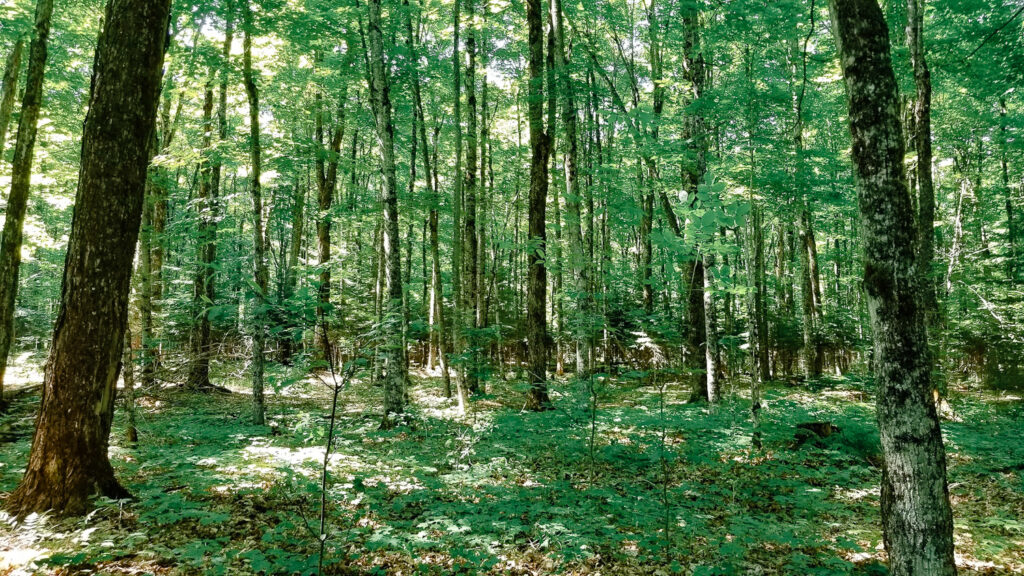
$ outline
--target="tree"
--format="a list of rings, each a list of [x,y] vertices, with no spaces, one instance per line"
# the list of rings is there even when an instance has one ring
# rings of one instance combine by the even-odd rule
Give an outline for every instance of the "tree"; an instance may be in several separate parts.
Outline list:
[[[14,334],[14,315],[18,286],[23,238],[23,230],[30,186],[38,122],[43,96],[43,87],[53,6],[53,0],[38,0],[36,6],[34,35],[30,45],[27,78],[22,104],[13,162],[10,193],[8,197],[2,234],[0,238],[0,411],[3,410],[3,382]],[[5,86],[9,85],[14,91],[14,82],[5,79]]]
[[[215,299],[214,270],[216,255],[216,233],[215,194],[213,190],[213,170],[210,156],[212,143],[213,122],[212,118],[214,95],[212,86],[208,84],[204,91],[202,148],[206,157],[201,160],[199,192],[195,202],[198,224],[196,273],[193,282],[192,316],[193,320],[190,337],[190,367],[186,387],[191,390],[211,390],[209,373],[211,334],[209,311]]]
[[[33,512],[52,511],[58,515],[83,513],[91,496],[98,494],[116,499],[128,495],[114,475],[107,453],[117,382],[123,350],[132,265],[140,225],[150,144],[155,126],[171,0],[120,0],[107,3],[104,28],[97,45],[89,110],[84,124],[78,189],[61,290],[61,299],[43,385],[42,397],[26,473],[6,506],[18,518]]]
[[[528,211],[528,256],[527,335],[529,354],[528,358],[530,386],[527,398],[527,407],[532,410],[545,410],[550,404],[547,389],[548,338],[546,316],[547,272],[545,258],[547,245],[546,222],[546,209],[548,185],[548,161],[550,153],[550,137],[544,127],[544,40],[541,4],[540,0],[527,0],[527,21],[529,41],[529,72],[528,111],[531,157]]]
[[[20,37],[15,44],[5,63],[4,71],[0,87],[0,162],[2,162],[8,127],[12,113],[16,96],[24,43]]]
[[[402,345],[403,340],[402,285],[397,188],[394,147],[394,127],[390,94],[390,85],[384,57],[381,11],[381,0],[369,0],[368,38],[369,42],[369,83],[383,176],[381,203],[384,211],[382,264],[384,271],[384,309],[381,339],[383,343],[382,365],[384,372],[384,407],[381,427],[386,429],[394,426],[404,410],[404,395],[406,375],[405,357]]]
[[[952,513],[947,489],[945,453],[937,412],[931,397],[931,367],[927,344],[926,307],[915,253],[919,240],[903,163],[904,151],[897,86],[890,59],[888,32],[884,16],[875,0],[829,0],[830,11],[849,102],[849,121],[865,255],[864,286],[867,294],[875,343],[874,369],[877,388],[877,408],[884,460],[881,500],[885,541],[893,576],[955,575]]]
[[[923,35],[924,0],[907,0],[907,16],[906,39],[909,49],[916,91],[913,107],[913,128],[911,135],[917,158],[913,179],[916,183],[918,211],[917,220],[920,243],[919,251],[920,269],[926,278],[923,287],[928,323],[933,327],[937,326],[937,299],[932,270],[935,248],[935,197],[932,173],[932,147],[931,104],[932,96],[931,75],[926,61]],[[1012,214],[1008,225],[1012,227]]]
[[[243,41],[243,78],[249,105],[250,139],[250,192],[252,200],[254,277],[256,297],[253,332],[252,388],[253,402],[253,423],[262,426],[265,422],[264,381],[269,277],[266,259],[266,229],[263,219],[264,210],[261,181],[262,167],[262,148],[261,144],[259,91],[252,65],[252,45],[253,23],[251,4],[245,0],[243,18],[245,27]]]

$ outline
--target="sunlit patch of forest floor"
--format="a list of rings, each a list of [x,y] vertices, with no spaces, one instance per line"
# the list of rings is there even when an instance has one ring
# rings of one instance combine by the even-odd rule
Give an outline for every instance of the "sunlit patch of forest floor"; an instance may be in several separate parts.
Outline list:
[[[324,574],[359,574],[885,574],[878,513],[879,449],[868,380],[852,377],[766,387],[760,430],[764,449],[755,450],[745,386],[736,384],[721,407],[689,403],[690,386],[669,381],[666,385],[624,377],[553,383],[554,411],[522,413],[522,386],[495,378],[488,382],[488,395],[473,400],[468,413],[460,416],[440,392],[439,379],[418,374],[412,383],[412,424],[387,432],[377,431],[381,390],[359,380],[341,395],[335,450],[330,457]],[[139,445],[124,443],[124,410],[118,410],[110,453],[119,477],[137,498],[130,502],[102,502],[87,518],[59,520],[44,517],[0,525],[0,574],[316,574],[322,465],[331,392],[315,378],[296,380],[281,372],[271,374],[283,388],[268,398],[270,426],[252,427],[242,368],[221,366],[219,380],[237,393],[203,395],[168,388],[145,392],[139,402]],[[949,394],[954,415],[944,422],[960,574],[1024,574],[1024,405],[1018,397],[962,390]],[[0,498],[14,489],[27,458],[37,396],[21,395],[10,414],[0,418]],[[798,433],[797,423],[830,422],[836,429],[826,437]]]

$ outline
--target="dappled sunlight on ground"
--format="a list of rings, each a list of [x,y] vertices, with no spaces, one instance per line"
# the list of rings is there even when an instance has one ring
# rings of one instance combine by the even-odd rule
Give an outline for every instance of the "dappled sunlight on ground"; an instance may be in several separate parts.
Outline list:
[[[884,557],[878,518],[878,446],[869,383],[844,379],[808,387],[766,387],[760,430],[765,448],[754,450],[748,402],[741,382],[721,407],[690,403],[688,385],[643,386],[635,379],[554,382],[555,410],[538,414],[521,411],[522,383],[488,381],[488,396],[473,399],[464,415],[442,392],[439,379],[413,373],[411,424],[389,431],[378,431],[381,390],[357,378],[340,398],[335,441],[327,467],[327,574],[642,574],[679,573],[872,574]],[[110,457],[137,502],[101,502],[91,517],[0,526],[0,559],[24,573],[56,574],[60,565],[109,574],[240,574],[315,571],[320,512],[320,487],[331,393],[319,377],[296,378],[268,400],[268,427],[251,427],[246,382],[221,378],[233,394],[189,394],[174,388],[151,391],[139,398],[140,445],[124,445],[122,414],[118,414]],[[957,516],[958,560],[963,574],[1003,574],[1022,570],[1014,554],[1022,545],[1024,433],[1019,424],[1024,415],[1020,404],[991,405],[955,396],[950,401],[967,419],[948,424],[951,490]],[[0,450],[0,492],[13,489],[28,451],[29,433]],[[794,439],[796,422],[834,422],[837,433],[800,444]],[[30,431],[34,398],[25,397],[5,421],[18,430]],[[598,395],[596,419],[591,412],[592,391]]]

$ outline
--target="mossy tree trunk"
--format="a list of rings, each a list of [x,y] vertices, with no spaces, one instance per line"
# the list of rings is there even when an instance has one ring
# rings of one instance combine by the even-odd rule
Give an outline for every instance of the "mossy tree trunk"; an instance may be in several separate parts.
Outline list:
[[[914,210],[904,168],[904,142],[900,123],[898,90],[890,59],[888,27],[876,0],[829,0],[830,11],[849,100],[849,119],[864,251],[864,283],[874,335],[874,369],[877,387],[877,413],[884,459],[881,500],[884,539],[893,576],[943,576],[955,574],[952,513],[947,489],[945,452],[937,413],[931,394],[931,367],[926,326],[927,309],[917,264],[918,230],[914,225]]]

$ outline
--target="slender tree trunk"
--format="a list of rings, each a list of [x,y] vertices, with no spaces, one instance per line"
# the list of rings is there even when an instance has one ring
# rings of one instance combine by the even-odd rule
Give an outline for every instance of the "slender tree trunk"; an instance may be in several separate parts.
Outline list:
[[[475,283],[476,284],[475,323],[478,331],[484,330],[488,323],[487,260],[488,262],[487,216],[489,192],[493,192],[493,169],[488,178],[488,171],[493,168],[493,157],[489,154],[490,138],[488,115],[487,49],[486,38],[487,15],[490,8],[488,0],[483,0],[481,15],[481,27],[479,47],[481,75],[480,136],[479,184],[477,198],[477,259]],[[477,388],[479,393],[485,393],[485,382],[480,382],[480,375],[486,376],[485,367],[481,361],[486,340],[482,335],[477,342]]]
[[[918,254],[920,270],[927,279],[923,287],[928,325],[933,329],[937,329],[938,315],[937,298],[933,276],[934,248],[935,195],[932,174],[931,97],[932,90],[930,72],[926,61],[923,35],[924,31],[923,25],[925,0],[906,0],[907,14],[906,41],[909,49],[916,90],[913,112],[913,143],[917,157],[915,178],[917,185],[919,245]]]
[[[29,193],[38,120],[43,96],[44,73],[47,60],[47,51],[54,0],[38,0],[36,6],[34,36],[30,45],[27,78],[22,104],[12,167],[11,185],[6,207],[2,236],[0,240],[0,412],[3,408],[3,383],[10,351],[14,338],[14,312],[16,303],[23,238],[23,229]]]
[[[1018,251],[1016,243],[1017,225],[1011,190],[1009,183],[1007,148],[1008,141],[1007,110],[1005,97],[1001,97],[999,101],[1000,121],[1000,163],[1001,181],[1007,221],[1007,244],[1008,248],[1007,267],[1007,278],[1013,284],[1017,283]],[[930,282],[929,286],[934,290],[934,282]]]
[[[249,106],[250,136],[250,190],[253,206],[254,272],[256,294],[253,333],[252,389],[253,423],[258,426],[265,425],[264,375],[267,322],[267,304],[269,277],[266,259],[266,233],[263,218],[264,211],[261,185],[262,157],[260,123],[259,92],[252,66],[252,46],[253,24],[252,9],[248,0],[243,0],[245,4],[243,14],[245,27],[243,41],[243,78]]]
[[[528,221],[528,245],[527,330],[530,388],[527,398],[527,408],[541,411],[550,405],[547,388],[548,338],[546,316],[547,271],[544,259],[546,248],[546,208],[548,185],[548,163],[550,152],[550,138],[544,127],[544,41],[541,0],[526,0],[529,43],[529,77],[528,110],[531,158]]]
[[[465,87],[467,99],[467,132],[468,140],[466,150],[464,219],[463,224],[463,271],[462,300],[459,312],[460,320],[464,333],[462,337],[463,348],[469,348],[468,365],[463,367],[466,385],[469,393],[474,394],[479,393],[478,360],[476,331],[477,325],[477,285],[478,251],[479,247],[477,235],[478,149],[478,118],[476,80],[476,17],[474,0],[467,0],[469,24],[467,28],[466,49],[468,62],[465,74]]]
[[[190,366],[186,388],[196,391],[211,389],[209,374],[211,331],[209,309],[214,305],[215,297],[213,268],[216,256],[216,218],[213,202],[213,173],[211,159],[212,134],[213,128],[212,119],[214,95],[211,85],[206,86],[203,110],[203,129],[202,148],[205,156],[201,160],[199,192],[195,202],[198,224],[196,273],[193,281],[192,324],[190,339]]]
[[[50,511],[56,515],[81,514],[88,508],[89,497],[98,494],[118,499],[128,494],[115,477],[107,454],[118,374],[123,353],[132,264],[140,225],[149,151],[157,113],[161,73],[171,0],[123,0],[107,4],[104,30],[97,44],[91,96],[83,131],[79,181],[62,285],[61,301],[46,369],[35,433],[25,475],[6,505],[15,517]]]
[[[453,353],[463,353],[465,348],[464,337],[465,327],[460,309],[463,301],[464,231],[463,226],[463,146],[462,107],[462,65],[460,53],[461,8],[462,0],[456,0],[453,4],[454,37],[453,42],[453,110],[455,133],[455,170],[453,180],[453,234],[452,257],[453,306],[452,323],[452,333]],[[461,393],[465,387],[465,365],[455,368],[456,384]]]
[[[381,0],[370,0],[368,33],[369,45],[369,81],[383,174],[383,192],[381,200],[384,211],[383,235],[384,298],[383,333],[384,405],[381,427],[385,429],[392,427],[404,411],[403,392],[405,388],[406,370],[401,342],[403,333],[401,256],[399,240],[399,223],[394,145],[394,129],[389,81],[384,54],[381,13]]]
[[[799,229],[800,243],[803,343],[803,360],[804,375],[808,378],[817,378],[821,372],[820,348],[817,331],[820,291],[818,284],[816,249],[810,217],[809,183],[806,175],[805,160],[803,108],[807,85],[807,63],[806,44],[814,30],[814,14],[812,10],[809,31],[802,47],[795,35],[791,41],[791,79],[794,117],[793,140],[795,154],[794,181],[794,190],[799,199],[801,208]]]
[[[0,89],[0,163],[2,163],[5,148],[7,132],[15,101],[24,43],[19,37],[5,63],[4,72]]]
[[[899,118],[897,85],[891,64],[887,23],[875,0],[829,0],[830,12],[848,95],[852,151],[861,217],[865,268],[864,278],[875,342],[874,368],[878,392],[877,411],[884,459],[881,498],[884,539],[893,576],[939,576],[956,574],[953,541],[953,522],[946,480],[945,450],[932,392],[925,305],[915,251],[919,239],[903,164],[905,150]]]
[[[291,237],[288,246],[289,250],[285,264],[282,303],[286,303],[294,297],[298,286],[298,269],[303,239],[305,218],[305,208],[307,188],[302,185],[300,178],[296,178],[292,202]],[[302,325],[298,318],[286,318],[284,328],[279,339],[279,352],[281,364],[291,365],[296,346],[301,346],[302,334]]]
[[[713,404],[721,402],[721,360],[718,336],[717,309],[714,296],[716,287],[714,255],[707,253],[703,256],[704,280],[704,287],[703,296],[704,300],[706,344],[705,349],[705,361],[707,400]]]
[[[335,126],[330,130],[327,160],[318,154],[316,164],[317,188],[318,193],[317,204],[317,234],[319,277],[317,313],[321,329],[318,333],[318,348],[324,356],[331,350],[329,340],[331,297],[331,271],[332,249],[331,238],[332,224],[331,211],[337,186],[339,165],[347,118],[346,113],[346,102],[348,98],[348,82],[343,82]],[[317,142],[323,144],[324,114],[322,107],[322,94],[318,91],[317,100],[321,103],[317,117],[316,134]],[[351,64],[352,58],[346,58],[346,62]],[[353,53],[350,46],[347,53]]]
[[[126,322],[122,363],[125,405],[127,420],[125,435],[127,442],[133,444],[138,441],[138,435],[136,421],[136,397],[134,371],[134,353],[130,325]]]

